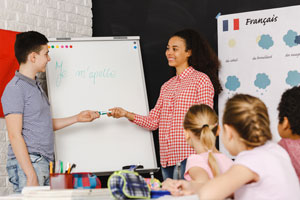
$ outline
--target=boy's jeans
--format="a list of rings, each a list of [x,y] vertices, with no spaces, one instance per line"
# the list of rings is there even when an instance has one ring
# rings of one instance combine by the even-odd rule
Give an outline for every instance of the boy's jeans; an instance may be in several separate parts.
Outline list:
[[[17,158],[12,158],[14,159],[8,159],[6,168],[8,173],[9,179],[9,180],[13,185],[13,191],[16,193],[20,193],[25,185],[26,187],[27,180],[26,176],[18,163]],[[44,186],[49,185],[49,161],[41,155],[37,154],[29,154],[33,166],[38,178],[39,185]]]

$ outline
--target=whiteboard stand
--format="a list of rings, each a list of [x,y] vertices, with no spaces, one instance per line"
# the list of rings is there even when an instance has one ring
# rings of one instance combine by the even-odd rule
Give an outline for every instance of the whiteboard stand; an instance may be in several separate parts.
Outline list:
[[[84,110],[106,111],[111,108],[116,107],[122,107],[127,110],[143,115],[149,115],[148,102],[143,69],[139,38],[138,36],[124,36],[122,37],[102,37],[80,38],[70,38],[50,39],[48,46],[51,60],[48,64],[46,74],[48,92],[53,118],[61,118],[74,115]],[[55,132],[55,158],[64,162],[76,163],[76,167],[73,172],[90,172],[101,175],[106,174],[110,174],[114,171],[118,171],[124,166],[134,163],[138,163],[144,166],[145,171],[154,171],[151,169],[157,169],[157,164],[152,132],[136,125],[125,119],[115,119],[105,116],[104,115],[90,123],[78,123]]]

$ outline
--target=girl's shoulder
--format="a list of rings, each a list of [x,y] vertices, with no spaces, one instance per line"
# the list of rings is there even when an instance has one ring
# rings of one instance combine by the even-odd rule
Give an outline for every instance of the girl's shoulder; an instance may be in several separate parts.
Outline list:
[[[277,162],[278,160],[279,159],[284,160],[288,158],[289,157],[286,151],[278,144],[272,141],[269,141],[265,143],[265,144],[258,147],[256,147],[250,150],[246,150],[241,152],[236,156],[235,163],[238,162],[252,162],[264,161],[267,157],[269,160],[272,159]]]
[[[294,139],[286,138],[282,138],[279,142],[279,143],[281,146],[285,145],[283,146],[296,145],[300,145],[300,139]]]
[[[232,159],[225,154],[220,152],[219,153],[215,153],[214,155],[226,160],[230,160],[232,163]]]
[[[206,158],[207,157],[207,153],[203,153],[199,154],[193,154],[188,157],[189,160],[199,159]]]

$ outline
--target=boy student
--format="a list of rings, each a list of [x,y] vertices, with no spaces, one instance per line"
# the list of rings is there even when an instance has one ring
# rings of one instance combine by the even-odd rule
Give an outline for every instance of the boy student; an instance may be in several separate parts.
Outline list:
[[[300,86],[297,87],[294,87],[285,91],[282,95],[281,100],[278,107],[279,115],[278,132],[282,138],[278,143],[284,148],[285,148],[289,155],[296,172],[300,181],[300,125],[300,121],[299,123],[300,117]]]
[[[100,117],[97,111],[83,111],[76,115],[70,117],[57,119],[52,119],[50,109],[50,105],[47,97],[41,87],[39,82],[36,81],[35,77],[38,72],[45,72],[46,66],[50,60],[48,46],[48,40],[43,34],[33,31],[17,34],[15,44],[15,55],[20,65],[19,71],[16,71],[15,75],[12,80],[8,83],[1,98],[10,144],[8,148],[7,170],[10,181],[13,185],[14,192],[20,192],[24,186],[28,186],[49,185],[49,161],[54,161],[54,135],[53,130],[58,130],[78,122],[89,122]]]

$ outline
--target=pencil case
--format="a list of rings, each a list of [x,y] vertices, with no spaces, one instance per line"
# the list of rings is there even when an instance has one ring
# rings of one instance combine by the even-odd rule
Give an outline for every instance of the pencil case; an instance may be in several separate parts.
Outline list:
[[[94,174],[87,172],[82,172],[80,173],[72,173],[73,179],[73,188],[76,189],[88,189],[101,188],[101,183],[99,178]]]
[[[142,176],[140,176],[137,172],[126,170],[120,170],[122,171],[117,171],[115,172],[109,177],[108,182],[108,186],[109,190],[114,198],[119,200],[120,199],[149,199],[151,195],[150,194],[150,189],[148,185]]]

